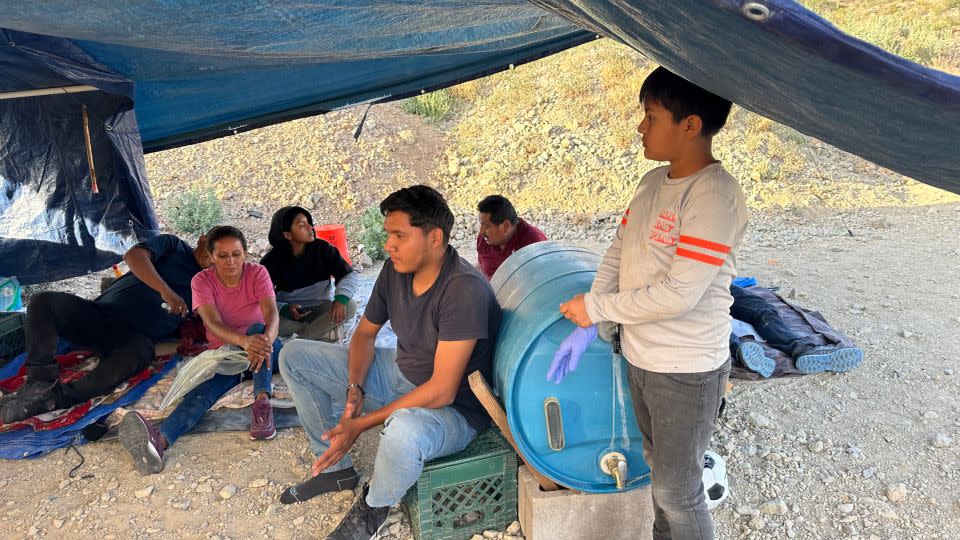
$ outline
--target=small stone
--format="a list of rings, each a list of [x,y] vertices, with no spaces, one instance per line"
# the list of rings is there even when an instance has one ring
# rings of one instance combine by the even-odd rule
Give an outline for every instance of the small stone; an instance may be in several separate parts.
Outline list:
[[[69,479],[65,479],[59,483],[59,489],[62,489],[68,486],[71,482],[71,480]]]
[[[256,479],[250,482],[248,485],[249,488],[260,488],[265,486],[268,484],[268,480],[263,478],[259,478],[261,479]]]
[[[171,507],[184,511],[188,510],[191,506],[191,499],[187,499],[182,501],[171,501]]]
[[[232,484],[227,484],[219,491],[219,495],[223,500],[227,500],[234,496],[237,492],[237,487]]]
[[[28,536],[35,536],[39,531],[37,527],[33,525],[28,529]]]
[[[851,513],[854,509],[854,505],[850,503],[839,504],[838,508],[842,513],[847,514]]]
[[[812,452],[817,453],[822,452],[825,448],[824,442],[820,440],[815,440],[817,441],[810,442],[807,447]]]
[[[487,530],[482,533],[483,538],[490,539],[496,539],[498,538],[500,534],[498,531]]]
[[[736,513],[740,515],[752,515],[757,512],[751,507],[747,505],[741,505],[736,508]]]
[[[152,494],[155,488],[153,485],[150,485],[145,488],[135,491],[134,494],[136,498],[140,499],[148,497]]]
[[[895,484],[890,484],[886,487],[885,494],[888,500],[892,502],[899,502],[904,500],[908,493],[907,486],[903,483],[893,483]]]
[[[876,473],[876,468],[874,467],[870,467],[868,468],[863,470],[862,473],[863,477],[866,479],[872,478]]]
[[[354,498],[355,494],[352,490],[341,490],[333,496],[333,500],[337,502],[341,502],[350,501]]]
[[[932,411],[925,411],[921,413],[921,419],[927,420],[931,419],[935,419],[939,418],[939,416],[936,412]]]
[[[400,523],[395,523],[390,525],[388,529],[391,535],[397,536],[401,532],[402,526]]]
[[[275,515],[279,512],[279,507],[275,504],[270,504],[266,509],[264,513],[264,514],[268,516]]]
[[[197,486],[196,491],[199,493],[212,493],[213,491],[213,486],[208,482],[204,483]]]
[[[748,414],[748,418],[751,423],[757,427],[768,427],[771,425],[771,421],[763,415],[754,411],[752,411]]]
[[[406,143],[412,143],[414,140],[414,134],[412,130],[406,129],[407,130],[402,130],[397,134],[400,140]]]
[[[484,540],[484,536],[483,536],[480,534],[475,534],[469,539],[472,540]]]
[[[247,213],[249,217],[252,217],[257,219],[261,219],[263,218],[263,214],[261,211],[253,209],[248,209]]]
[[[944,448],[948,447],[952,445],[953,441],[950,437],[943,433],[937,433],[930,437],[929,441],[931,446],[935,448]]]
[[[53,521],[53,526],[57,529],[61,529],[66,521],[63,519],[57,519]]]
[[[757,530],[761,530],[765,527],[766,523],[765,519],[759,515],[755,515],[749,520],[748,525],[751,529]]]
[[[368,255],[364,253],[359,256],[358,262],[365,267],[369,268],[373,266],[373,262],[372,258]]]
[[[294,525],[298,526],[302,525],[305,521],[305,517],[304,516],[300,516],[300,517],[294,519],[293,522]]]
[[[781,499],[775,499],[762,503],[759,509],[762,514],[771,515],[785,515],[788,511],[786,503]]]
[[[907,330],[902,330],[897,334],[901,337],[906,339],[910,338],[915,334],[911,331]]]

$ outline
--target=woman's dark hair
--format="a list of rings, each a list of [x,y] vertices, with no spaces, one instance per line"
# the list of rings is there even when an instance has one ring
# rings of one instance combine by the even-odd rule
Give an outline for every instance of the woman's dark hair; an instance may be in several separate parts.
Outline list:
[[[293,223],[298,215],[303,214],[312,228],[314,224],[311,213],[304,208],[299,206],[285,206],[276,211],[271,220],[271,224],[268,236],[268,241],[272,247],[290,250],[290,243],[282,234],[290,231]]]
[[[500,225],[505,219],[514,225],[518,223],[518,215],[513,205],[508,199],[501,195],[490,195],[479,202],[477,207],[478,212],[489,214],[490,222],[496,225]]]
[[[675,123],[691,115],[699,116],[702,121],[702,135],[709,137],[714,135],[724,126],[731,108],[731,102],[712,93],[686,80],[662,67],[658,67],[646,78],[641,87],[639,96],[641,103],[649,99],[655,100],[671,113]]]
[[[406,213],[409,217],[411,225],[421,228],[426,234],[439,227],[442,231],[444,243],[448,243],[454,222],[454,217],[442,195],[434,189],[425,185],[416,185],[393,192],[380,203],[380,211],[385,217],[389,212],[398,211]]]
[[[208,252],[212,254],[214,250],[214,244],[219,240],[227,238],[234,238],[239,239],[245,252],[247,251],[247,244],[243,233],[236,227],[228,225],[219,225],[210,229],[210,230],[207,234],[207,246]]]

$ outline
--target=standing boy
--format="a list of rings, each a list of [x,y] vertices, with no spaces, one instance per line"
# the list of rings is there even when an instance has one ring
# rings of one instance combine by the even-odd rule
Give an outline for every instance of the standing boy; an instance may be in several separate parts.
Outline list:
[[[652,72],[639,91],[645,117],[639,127],[646,159],[670,162],[644,175],[599,268],[589,293],[578,295],[559,307],[564,316],[580,326],[563,341],[548,372],[548,379],[558,382],[576,366],[580,356],[597,335],[596,322],[609,321],[620,325],[621,348],[630,365],[628,377],[639,427],[643,434],[644,457],[650,467],[655,518],[652,538],[659,540],[713,539],[714,530],[702,489],[703,457],[711,437],[730,370],[728,342],[731,329],[729,310],[732,300],[728,287],[736,273],[736,257],[747,223],[746,205],[738,183],[712,155],[712,138],[726,122],[732,103],[698,87],[661,67]]]

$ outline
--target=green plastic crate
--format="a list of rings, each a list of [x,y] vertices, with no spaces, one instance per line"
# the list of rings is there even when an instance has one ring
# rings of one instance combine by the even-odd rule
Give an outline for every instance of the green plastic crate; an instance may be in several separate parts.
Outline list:
[[[502,530],[517,517],[517,456],[509,444],[496,429],[488,429],[482,433],[462,452],[427,462],[418,481],[404,496],[403,503],[410,518],[413,535],[418,540],[464,540],[487,529]]]
[[[26,316],[22,313],[0,313],[0,365],[4,365],[24,351],[25,344],[24,320]]]

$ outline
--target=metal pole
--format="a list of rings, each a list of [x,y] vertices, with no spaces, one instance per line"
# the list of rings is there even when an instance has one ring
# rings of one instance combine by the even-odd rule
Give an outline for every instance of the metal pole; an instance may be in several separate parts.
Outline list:
[[[77,85],[79,86],[58,87],[20,91],[6,92],[0,93],[0,100],[13,99],[59,94],[78,93],[82,92],[95,91],[100,89],[87,85]]]

